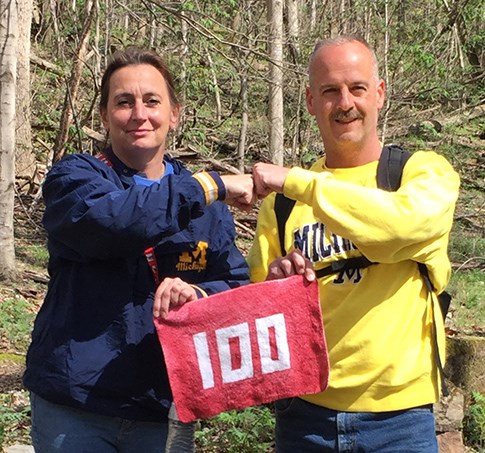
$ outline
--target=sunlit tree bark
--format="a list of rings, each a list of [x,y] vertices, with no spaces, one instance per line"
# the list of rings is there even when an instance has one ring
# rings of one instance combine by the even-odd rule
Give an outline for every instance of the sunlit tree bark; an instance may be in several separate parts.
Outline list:
[[[16,111],[16,147],[15,151],[16,167],[16,175],[23,180],[31,181],[34,175],[36,167],[36,161],[32,149],[31,114],[30,63],[30,49],[32,10],[32,0],[18,0],[18,29],[17,52]],[[21,187],[29,188],[29,184],[22,184]]]
[[[270,60],[269,101],[268,115],[269,119],[269,154],[272,162],[279,165],[283,165],[284,151],[283,91],[282,89],[283,83],[283,0],[268,0],[268,14],[270,30],[268,43]]]
[[[5,280],[13,279],[15,275],[15,263],[13,218],[14,204],[15,158],[15,115],[16,73],[17,59],[16,50],[18,33],[17,12],[17,3],[12,0],[0,0],[0,47],[2,51],[0,55],[0,279]]]

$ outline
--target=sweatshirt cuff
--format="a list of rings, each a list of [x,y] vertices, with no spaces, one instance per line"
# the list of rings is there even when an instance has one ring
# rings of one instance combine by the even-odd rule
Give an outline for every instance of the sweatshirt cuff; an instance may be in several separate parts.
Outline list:
[[[204,290],[198,286],[197,286],[193,284],[189,285],[196,291],[197,296],[199,299],[202,298],[208,297],[208,295],[205,290]]]
[[[303,201],[304,195],[307,190],[309,186],[315,178],[315,172],[308,170],[303,169],[299,167],[294,167],[290,169],[287,175],[284,183],[283,192],[285,196],[292,199],[297,200]]]
[[[199,183],[201,185],[205,195],[206,205],[210,205],[212,203],[217,200],[224,200],[226,196],[226,192],[224,184],[221,178],[217,172],[212,171],[210,172],[202,172],[192,175]]]

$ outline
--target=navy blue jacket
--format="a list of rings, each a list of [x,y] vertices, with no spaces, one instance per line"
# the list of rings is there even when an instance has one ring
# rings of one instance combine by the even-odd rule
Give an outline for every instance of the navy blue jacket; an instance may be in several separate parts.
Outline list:
[[[144,253],[148,247],[154,247],[160,279],[177,276],[211,294],[249,283],[247,264],[234,244],[235,234],[234,224],[227,206],[218,200],[207,207],[202,187],[178,161],[166,158],[173,164],[175,173],[148,187],[134,184],[133,176],[136,172],[126,167],[109,151],[112,168],[94,157],[81,154],[69,156],[57,163],[48,174],[43,189],[45,204],[44,225],[48,234],[49,264],[50,281],[45,300],[37,316],[28,353],[24,383],[27,388],[46,400],[100,414],[135,420],[165,422],[172,397],[162,353],[154,327],[152,312],[155,282]]]

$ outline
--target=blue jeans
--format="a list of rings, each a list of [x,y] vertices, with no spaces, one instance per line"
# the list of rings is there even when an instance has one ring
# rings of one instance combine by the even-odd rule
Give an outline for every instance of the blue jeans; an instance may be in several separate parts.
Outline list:
[[[404,410],[379,413],[361,412],[344,412],[332,410],[309,403],[299,398],[289,398],[275,402],[276,416],[276,453],[283,453],[317,453],[329,452],[352,453],[437,453],[438,449],[435,431],[435,421],[431,405]]]
[[[135,421],[100,415],[48,402],[31,392],[32,427],[31,434],[34,448],[36,453],[164,453],[167,436],[167,423],[155,423]]]

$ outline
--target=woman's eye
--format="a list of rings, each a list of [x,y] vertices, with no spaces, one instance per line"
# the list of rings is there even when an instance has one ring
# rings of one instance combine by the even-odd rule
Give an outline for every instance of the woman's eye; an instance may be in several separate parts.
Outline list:
[[[155,106],[159,104],[160,102],[159,100],[155,98],[150,98],[152,99],[149,99],[145,102],[150,106]]]
[[[117,105],[122,107],[126,107],[130,105],[130,102],[126,99],[120,99],[117,101]]]

